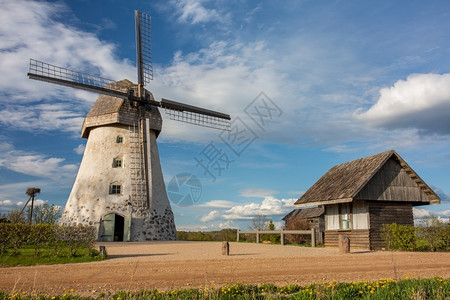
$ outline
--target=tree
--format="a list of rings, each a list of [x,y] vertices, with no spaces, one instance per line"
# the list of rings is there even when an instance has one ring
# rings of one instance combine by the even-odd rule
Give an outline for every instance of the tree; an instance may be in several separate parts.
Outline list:
[[[6,214],[6,218],[8,219],[10,223],[26,223],[25,214],[20,211],[22,210],[17,209],[13,209]]]
[[[305,219],[294,218],[287,221],[285,226],[285,230],[310,230],[311,226],[310,222],[306,219]],[[289,243],[294,243],[298,244],[303,243],[310,242],[311,240],[310,236],[302,235],[297,235],[293,234],[295,235],[286,235],[286,241]]]
[[[275,226],[272,220],[270,220],[269,223],[268,228],[270,231],[274,231],[275,230]]]
[[[54,204],[50,205],[46,203],[43,203],[45,204],[35,206],[33,210],[33,219],[35,224],[56,224],[59,219],[61,215],[61,209],[59,206],[55,206]],[[30,211],[30,210],[26,211],[29,215]]]
[[[252,223],[250,227],[251,230],[267,230],[268,228],[269,218],[268,220],[267,216],[259,214],[260,215],[256,215],[252,220]]]

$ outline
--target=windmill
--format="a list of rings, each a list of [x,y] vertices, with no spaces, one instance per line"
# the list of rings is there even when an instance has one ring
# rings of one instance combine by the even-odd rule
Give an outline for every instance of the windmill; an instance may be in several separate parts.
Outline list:
[[[177,238],[173,215],[167,195],[161,169],[156,139],[162,127],[162,119],[158,108],[163,108],[170,119],[202,126],[223,130],[230,130],[230,115],[165,99],[156,102],[151,92],[144,88],[153,78],[151,47],[151,16],[136,10],[135,17],[138,85],[126,80],[116,81],[67,69],[30,58],[28,78],[99,93],[100,95],[85,118],[82,128],[82,137],[87,139],[86,147],[80,167],[61,219],[62,224],[83,224],[97,226],[99,241],[124,241],[173,240]]]

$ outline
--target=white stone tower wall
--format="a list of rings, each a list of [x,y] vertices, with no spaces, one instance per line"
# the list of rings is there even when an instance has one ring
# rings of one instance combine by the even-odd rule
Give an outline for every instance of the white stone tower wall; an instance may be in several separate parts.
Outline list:
[[[163,178],[156,139],[162,127],[162,119],[157,107],[140,107],[129,101],[105,95],[100,95],[86,117],[82,127],[82,137],[88,139],[82,161],[74,184],[61,219],[61,224],[82,224],[95,226],[98,230],[99,240],[112,238],[115,234],[111,235],[111,228],[121,229],[115,225],[115,219],[117,215],[123,217],[123,239],[133,241],[158,240],[177,240],[174,218],[167,195]],[[120,194],[111,194],[110,187],[112,183],[120,184],[121,189]],[[118,82],[126,90],[135,87],[130,81],[125,80]],[[115,157],[121,159],[122,165],[117,168],[113,166]],[[117,136],[122,136],[122,141],[117,143]],[[122,236],[119,230],[117,236]],[[154,97],[150,94],[150,100]],[[147,161],[144,154],[147,153]]]
[[[120,214],[124,216],[131,213],[131,190],[129,148],[130,147],[129,130],[128,126],[120,125],[104,126],[91,129],[81,164],[74,184],[66,205],[62,218],[63,223],[71,224],[78,223],[95,226],[98,228],[101,218],[106,214],[112,212]],[[109,188],[113,182],[121,183],[122,191],[119,195],[110,194]],[[113,162],[114,158],[122,158],[122,168],[113,168]],[[123,143],[116,142],[117,136],[123,137]]]

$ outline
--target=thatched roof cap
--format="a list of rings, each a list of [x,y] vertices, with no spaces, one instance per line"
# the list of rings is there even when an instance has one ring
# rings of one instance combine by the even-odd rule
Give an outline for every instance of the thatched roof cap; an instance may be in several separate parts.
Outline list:
[[[338,165],[334,166],[301,196],[294,204],[300,207],[338,203],[352,202],[354,198],[369,181],[392,156],[397,161],[406,172],[423,191],[429,197],[429,204],[440,203],[440,199],[436,194],[409,166],[394,150],[390,150],[384,152]]]
[[[138,111],[135,107],[131,105],[130,101],[108,95],[100,94],[96,101],[86,116],[82,125],[81,136],[84,138],[88,138],[91,129],[101,126],[116,124],[131,126],[135,124],[138,119]],[[162,127],[162,119],[158,108],[154,106],[148,106],[145,113],[150,120],[150,129],[155,130],[156,134],[158,135]],[[118,89],[124,92],[132,89],[136,95],[137,89],[137,85],[126,79],[120,81],[114,82],[114,89]],[[154,100],[153,96],[150,92],[146,91],[149,95],[151,100]]]
[[[304,219],[319,217],[324,214],[325,210],[323,206],[319,207],[301,209],[295,209],[282,218],[282,220],[285,220],[293,218]]]
[[[124,99],[119,98],[106,95],[100,94],[93,106],[91,108],[86,117],[93,117],[115,113],[119,112],[121,107],[124,102]],[[137,86],[137,85],[126,79],[113,83],[115,88],[120,87],[120,90],[125,91],[129,88],[133,88]]]

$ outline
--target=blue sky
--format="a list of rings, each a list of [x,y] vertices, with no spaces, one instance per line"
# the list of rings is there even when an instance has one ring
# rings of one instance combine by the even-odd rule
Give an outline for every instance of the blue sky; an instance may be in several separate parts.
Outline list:
[[[149,88],[157,99],[166,98],[232,114],[235,128],[245,128],[248,136],[239,143],[216,131],[165,119],[162,132],[158,140],[163,171],[167,185],[177,174],[188,173],[199,178],[202,189],[201,197],[192,205],[184,207],[172,204],[178,230],[209,230],[230,227],[246,229],[255,214],[265,214],[279,226],[281,218],[293,208],[293,202],[333,165],[394,148],[423,179],[441,195],[442,205],[423,206],[414,212],[417,218],[432,212],[444,218],[450,217],[450,41],[448,37],[450,3],[446,1],[283,1],[206,1],[194,0],[172,1],[48,1],[0,0],[0,211],[6,211],[24,204],[26,187],[41,187],[40,201],[63,206],[69,194],[79,166],[86,141],[79,137],[82,120],[96,98],[96,94],[29,80],[26,76],[29,58],[117,80],[125,78],[135,81],[134,8],[152,14],[154,79]],[[222,169],[213,169],[212,177],[196,163],[210,150],[220,153]],[[252,110],[261,100],[274,109],[263,125],[250,117]]]

